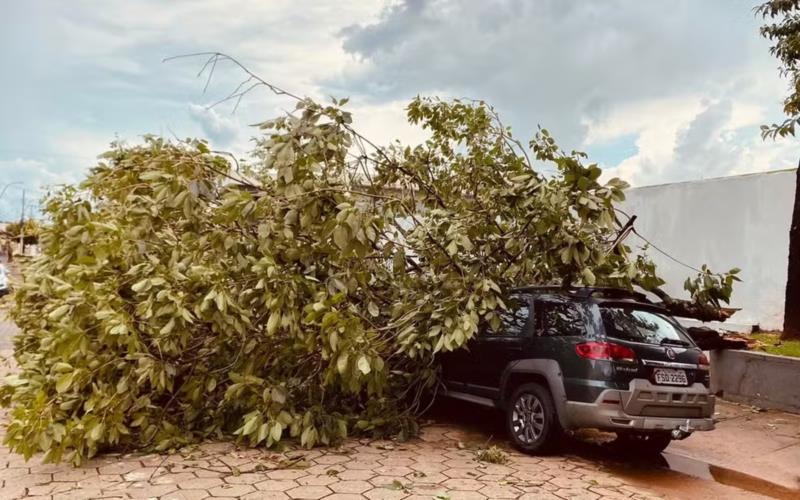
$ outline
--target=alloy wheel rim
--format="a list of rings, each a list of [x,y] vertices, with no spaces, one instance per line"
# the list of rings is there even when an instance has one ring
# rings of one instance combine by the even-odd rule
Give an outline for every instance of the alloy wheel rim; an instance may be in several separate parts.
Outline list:
[[[540,401],[534,394],[524,393],[516,399],[511,415],[513,432],[519,441],[525,444],[531,444],[538,440],[543,434],[545,423],[544,408]]]

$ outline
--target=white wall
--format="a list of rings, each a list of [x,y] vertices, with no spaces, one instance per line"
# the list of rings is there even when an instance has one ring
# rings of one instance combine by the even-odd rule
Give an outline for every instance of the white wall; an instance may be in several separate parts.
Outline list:
[[[679,260],[697,267],[706,262],[713,271],[723,272],[737,266],[742,269],[740,276],[743,282],[735,285],[732,306],[742,308],[727,322],[742,325],[759,325],[763,329],[782,329],[788,258],[789,231],[794,200],[796,171],[787,170],[629,189],[621,208],[628,213],[637,215],[636,229],[654,244]],[[651,248],[648,252],[658,266],[659,273],[667,282],[664,289],[673,296],[688,297],[682,286],[686,277],[696,273],[665,257]],[[643,242],[632,234],[625,243],[636,247]]]

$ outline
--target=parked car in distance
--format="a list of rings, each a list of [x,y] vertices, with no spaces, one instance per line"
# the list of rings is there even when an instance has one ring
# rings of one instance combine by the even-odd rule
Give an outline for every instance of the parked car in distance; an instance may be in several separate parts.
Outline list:
[[[4,265],[0,264],[0,297],[4,296],[10,292],[10,288],[8,272]]]
[[[545,453],[553,450],[563,432],[583,428],[595,428],[617,433],[619,443],[637,452],[659,453],[674,439],[683,439],[695,431],[712,430],[715,399],[709,391],[709,362],[678,322],[662,308],[650,302],[645,295],[627,290],[608,288],[525,287],[513,290],[506,302],[507,310],[501,313],[502,325],[496,332],[486,325],[464,348],[441,355],[446,396],[500,409],[504,412],[508,433],[515,446],[527,453]]]

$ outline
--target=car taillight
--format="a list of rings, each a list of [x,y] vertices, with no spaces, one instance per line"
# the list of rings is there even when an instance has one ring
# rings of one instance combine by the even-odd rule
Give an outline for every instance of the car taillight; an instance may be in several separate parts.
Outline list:
[[[633,363],[637,360],[635,353],[631,348],[617,344],[606,342],[587,342],[576,345],[576,353],[581,357],[586,359],[605,360]]]
[[[710,363],[705,353],[701,352],[698,359],[698,365],[704,366],[708,366],[711,364]]]

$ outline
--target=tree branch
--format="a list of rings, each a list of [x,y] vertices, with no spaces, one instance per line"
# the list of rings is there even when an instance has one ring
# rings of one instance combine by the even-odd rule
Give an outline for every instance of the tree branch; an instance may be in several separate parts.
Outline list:
[[[658,287],[648,290],[660,298],[663,306],[673,315],[680,317],[695,319],[703,322],[714,321],[724,322],[741,309],[733,308],[716,308],[712,306],[699,304],[691,301],[680,299],[674,299]]]

